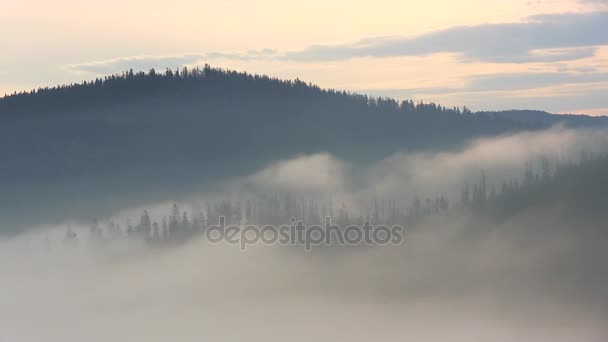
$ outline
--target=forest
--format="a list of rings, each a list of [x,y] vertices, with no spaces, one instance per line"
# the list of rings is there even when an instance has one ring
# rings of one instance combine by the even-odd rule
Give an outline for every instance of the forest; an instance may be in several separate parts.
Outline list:
[[[566,116],[535,112],[472,112],[467,108],[446,108],[437,104],[372,97],[319,87],[299,80],[286,80],[205,66],[201,68],[142,72],[126,72],[76,84],[37,89],[5,96],[0,99],[0,152],[9,161],[0,171],[0,214],[7,221],[1,232],[15,232],[36,221],[36,215],[58,223],[66,215],[65,208],[79,208],[73,210],[82,219],[96,215],[99,210],[107,213],[148,199],[180,196],[192,184],[212,184],[218,180],[246,175],[270,163],[298,155],[328,153],[353,163],[369,164],[403,151],[443,151],[458,150],[474,139],[543,129],[558,124],[575,127],[603,127],[604,117]],[[34,214],[23,215],[24,202]],[[95,202],[94,209],[83,204]]]
[[[159,247],[185,243],[194,238],[202,238],[206,229],[219,223],[222,216],[227,225],[245,226],[250,225],[259,227],[289,225],[293,218],[307,226],[324,226],[326,217],[341,229],[351,226],[362,226],[366,224],[392,226],[396,225],[416,229],[427,221],[439,217],[470,217],[472,225],[479,225],[480,220],[490,230],[521,215],[532,213],[536,214],[553,211],[552,217],[560,222],[574,225],[580,229],[592,229],[603,235],[605,231],[594,225],[584,222],[600,222],[608,219],[608,181],[608,156],[583,153],[577,161],[564,161],[542,157],[535,169],[529,163],[519,176],[504,181],[500,184],[489,184],[483,171],[476,182],[462,184],[460,198],[451,200],[443,195],[422,198],[414,193],[409,204],[400,199],[382,198],[359,198],[357,204],[332,199],[332,194],[326,194],[324,199],[307,198],[299,193],[258,194],[253,197],[226,198],[193,203],[188,206],[191,210],[181,210],[177,204],[173,204],[168,215],[154,218],[146,209],[136,221],[128,217],[123,225],[110,218],[103,222],[93,219],[88,232],[83,232],[90,244],[99,247],[106,244],[127,239]],[[69,226],[63,238],[63,244],[72,245],[80,241],[78,234]]]

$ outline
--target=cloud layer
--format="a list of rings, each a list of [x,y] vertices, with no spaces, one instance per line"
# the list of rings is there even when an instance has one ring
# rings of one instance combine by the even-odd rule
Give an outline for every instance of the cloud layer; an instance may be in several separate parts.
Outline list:
[[[242,53],[213,52],[166,57],[129,57],[70,65],[71,70],[95,72],[111,72],[131,68],[144,69],[154,65],[166,66],[192,64],[204,60],[265,60],[326,61],[344,60],[361,57],[375,57],[418,56],[439,53],[457,53],[461,60],[469,62],[516,63],[569,61],[594,56],[597,46],[608,45],[608,17],[608,12],[590,12],[529,16],[525,22],[455,27],[414,37],[365,38],[355,43],[339,45],[313,45],[303,50],[280,53],[273,49],[253,50]]]
[[[338,60],[360,57],[379,57],[414,56],[445,52],[459,54],[464,61],[479,61],[501,63],[550,62],[570,60],[593,56],[594,52],[593,46],[608,45],[608,35],[604,34],[608,29],[608,12],[593,12],[581,14],[574,13],[555,15],[540,15],[529,17],[526,22],[455,27],[414,37],[394,38],[374,38],[362,40],[356,43],[330,46],[313,46],[301,51],[287,53],[286,57],[293,60],[308,61]]]
[[[493,222],[461,212],[433,218],[419,226],[408,227],[403,245],[372,248],[329,249],[310,253],[274,246],[253,246],[244,253],[227,245],[211,245],[199,238],[186,245],[162,250],[137,245],[135,241],[123,241],[97,248],[87,244],[86,227],[77,227],[82,244],[70,249],[60,243],[64,227],[48,230],[51,240],[46,245],[43,231],[33,231],[9,240],[0,240],[0,267],[3,276],[0,294],[0,322],[4,323],[0,337],[12,341],[165,341],[177,338],[181,341],[219,340],[224,341],[266,341],[270,339],[297,341],[396,341],[406,336],[419,341],[469,341],[472,335],[489,342],[603,341],[608,334],[606,315],[605,239],[585,229],[585,223],[600,228],[601,222],[580,222],[574,230],[552,211],[531,210],[507,221]],[[512,176],[521,165],[542,155],[558,155],[565,160],[573,159],[581,149],[606,151],[607,132],[554,129],[540,132],[517,134],[476,141],[460,151],[398,155],[359,172],[328,155],[298,157],[271,165],[245,180],[267,190],[276,179],[275,189],[298,191],[339,191],[353,187],[350,177],[363,179],[353,191],[355,197],[394,196],[437,186],[444,189],[468,176],[477,177],[482,169],[490,177],[500,171]]]
[[[421,341],[469,341],[472,335],[489,342],[517,341],[530,342],[585,340],[600,341],[608,334],[605,324],[605,300],[600,261],[592,258],[606,255],[600,242],[565,232],[557,226],[529,228],[533,220],[507,223],[493,231],[484,227],[471,227],[464,219],[433,221],[408,233],[406,245],[382,248],[335,250],[312,254],[272,247],[254,247],[243,253],[237,249],[196,240],[186,246],[162,251],[131,248],[131,252],[85,247],[70,249],[54,244],[49,252],[37,250],[35,244],[24,245],[22,241],[1,241],[0,265],[3,271],[3,289],[0,293],[0,318],[5,324],[0,336],[12,341],[166,341],[178,336],[180,341],[199,341],[203,338],[224,341],[266,341],[270,339],[297,341],[371,341],[396,341],[406,336]]]

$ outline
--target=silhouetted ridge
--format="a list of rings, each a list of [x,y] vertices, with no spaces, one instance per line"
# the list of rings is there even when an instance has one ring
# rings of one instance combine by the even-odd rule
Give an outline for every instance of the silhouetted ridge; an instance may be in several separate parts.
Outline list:
[[[202,97],[216,93],[212,88],[226,89],[226,97],[241,95],[246,92],[253,94],[268,92],[278,96],[298,96],[315,97],[319,99],[330,97],[337,101],[372,107],[380,110],[413,112],[417,111],[439,113],[472,114],[466,107],[462,111],[457,108],[448,109],[434,103],[415,103],[411,101],[399,102],[390,98],[375,98],[332,89],[323,89],[315,85],[297,80],[287,80],[212,67],[206,65],[202,68],[174,70],[167,69],[162,74],[152,69],[148,73],[140,72],[135,73],[131,70],[97,79],[80,83],[35,89],[28,92],[20,92],[0,98],[0,114],[20,115],[53,112],[67,112],[116,105],[154,97],[187,93],[193,91]]]
[[[571,126],[595,126],[608,124],[608,117],[594,117],[583,115],[556,115],[541,111],[517,110],[472,113],[468,108],[447,108],[437,104],[408,101],[400,101],[390,98],[378,98],[332,89],[323,89],[316,85],[297,80],[287,80],[212,67],[206,64],[202,69],[198,67],[192,69],[184,68],[175,70],[167,69],[161,73],[152,69],[147,73],[141,71],[136,73],[131,70],[80,83],[47,87],[11,94],[0,98],[0,117],[73,112],[104,108],[162,97],[166,98],[173,97],[177,103],[183,102],[183,96],[194,94],[197,99],[222,100],[229,101],[246,97],[257,97],[262,101],[274,100],[275,97],[285,97],[296,102],[300,100],[307,102],[311,101],[330,106],[336,104],[350,106],[349,110],[354,111],[364,108],[376,111],[399,113],[422,113],[426,115],[436,115],[471,116],[495,118],[512,121],[529,126],[548,126],[561,123]]]

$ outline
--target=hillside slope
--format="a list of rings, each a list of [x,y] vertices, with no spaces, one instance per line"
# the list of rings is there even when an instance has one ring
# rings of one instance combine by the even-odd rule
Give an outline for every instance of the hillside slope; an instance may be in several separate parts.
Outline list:
[[[380,99],[321,88],[299,81],[288,81],[206,67],[202,69],[143,73],[128,72],[80,84],[50,88],[0,98],[0,152],[5,161],[0,171],[0,215],[4,220],[3,230],[37,222],[39,216],[58,220],[68,214],[91,215],[87,208],[110,211],[130,205],[187,192],[192,186],[230,177],[246,175],[273,161],[307,153],[327,152],[358,164],[381,159],[398,151],[428,149],[442,150],[458,148],[471,139],[524,130],[542,128],[544,124],[525,123],[491,113],[472,113],[467,110],[447,109],[439,105]]]

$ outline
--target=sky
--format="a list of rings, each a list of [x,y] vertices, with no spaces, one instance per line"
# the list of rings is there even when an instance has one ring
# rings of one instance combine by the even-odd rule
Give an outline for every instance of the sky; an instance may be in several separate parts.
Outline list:
[[[373,1],[341,0],[286,1],[282,0],[130,0],[107,0],[101,3],[76,0],[0,0],[0,94],[84,80],[129,69],[144,70],[204,64],[285,78],[298,78],[328,88],[335,88],[374,95],[436,102],[449,107],[466,105],[474,110],[539,109],[559,113],[608,114],[608,0],[377,0]]]

